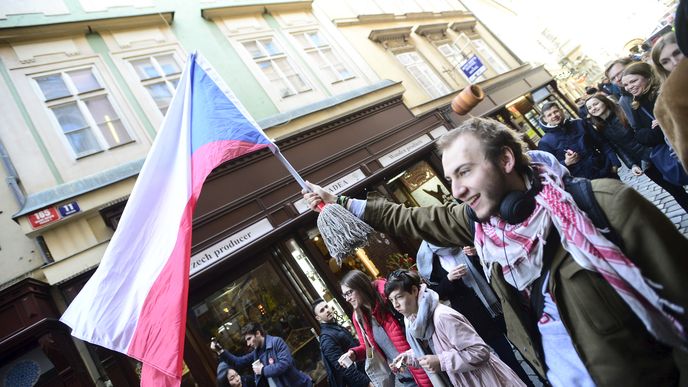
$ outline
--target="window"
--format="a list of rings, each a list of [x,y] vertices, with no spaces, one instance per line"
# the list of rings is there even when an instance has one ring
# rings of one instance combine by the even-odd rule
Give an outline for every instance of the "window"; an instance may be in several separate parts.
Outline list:
[[[77,158],[133,141],[112,104],[107,92],[104,88],[93,67],[88,67],[35,77],[34,79],[43,95],[47,107],[51,110],[68,142]]]
[[[461,66],[467,62],[471,54],[467,47],[469,46],[463,46],[463,49],[458,46],[459,42],[458,38],[455,43],[444,43],[437,46],[437,48],[445,57],[451,65],[453,70],[452,74],[458,73],[468,80],[466,74],[462,71]],[[473,82],[478,82],[486,79],[484,75],[480,75],[473,80]]]
[[[294,66],[291,64],[283,50],[273,38],[268,37],[260,39],[241,42],[268,80],[278,91],[281,97],[285,98],[311,90],[304,77],[298,73]]]
[[[312,31],[294,35],[301,47],[307,53],[313,64],[317,66],[326,79],[330,84],[343,81],[354,78],[353,74],[345,65],[338,55],[335,54],[326,38],[318,31]]]
[[[443,82],[420,55],[414,51],[409,52],[399,53],[395,55],[399,61],[432,98],[437,98],[451,92],[447,85]]]
[[[509,68],[489,46],[481,39],[473,39],[472,43],[478,52],[498,74],[500,74],[509,71]]]
[[[173,53],[169,53],[131,60],[130,62],[134,68],[141,82],[153,99],[163,115],[166,113],[179,80],[181,73],[181,67]]]

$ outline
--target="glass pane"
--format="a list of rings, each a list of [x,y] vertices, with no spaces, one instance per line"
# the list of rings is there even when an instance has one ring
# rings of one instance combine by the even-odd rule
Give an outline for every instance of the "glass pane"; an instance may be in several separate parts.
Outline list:
[[[268,39],[264,40],[259,41],[263,46],[264,48],[267,52],[269,56],[272,56],[282,54],[283,52],[277,43],[272,39]]]
[[[310,41],[306,36],[305,34],[296,34],[294,36],[302,48],[311,48],[312,46],[311,42]]]
[[[118,117],[107,96],[103,95],[104,96],[100,96],[83,100],[92,116],[97,123],[102,123],[109,120],[113,119],[117,119]]]
[[[71,95],[60,74],[51,74],[53,75],[44,76],[35,78],[46,100],[54,99]]]
[[[167,80],[173,85],[173,89],[176,90],[177,87],[179,82],[179,78],[174,78],[176,79],[171,79]]]
[[[135,69],[140,79],[144,80],[152,78],[159,77],[160,75],[151,62],[147,57],[146,59],[135,60],[131,62]]]
[[[99,128],[101,133],[109,146],[111,147],[132,141],[122,122],[118,119],[106,121],[105,123],[99,124]]]
[[[156,103],[159,108],[168,106],[172,98],[172,94],[167,87],[166,83],[162,82],[163,83],[157,83],[150,85],[146,86],[146,87]]]
[[[67,139],[75,152],[77,157],[87,155],[95,152],[100,151],[100,147],[92,132],[90,128],[76,131],[66,134]]]
[[[101,133],[110,147],[130,141],[131,139],[116,113],[107,96],[99,96],[84,101],[93,118],[99,126]]]
[[[308,33],[308,35],[310,39],[314,46],[319,47],[328,45],[328,41],[327,40],[319,31],[315,31],[315,32]]]
[[[192,307],[196,323],[204,337],[215,337],[223,348],[237,355],[242,355],[249,352],[244,339],[240,334],[241,328],[249,322],[259,322],[269,335],[279,336],[285,340],[292,353],[297,368],[313,376],[316,371],[320,357],[319,347],[308,321],[304,316],[304,311],[297,306],[295,296],[289,283],[282,282],[274,268],[268,263],[264,263],[230,283],[198,304]],[[241,374],[251,374],[250,366],[237,371]]]
[[[303,79],[295,70],[288,61],[284,58],[280,58],[273,61],[279,68],[289,81],[299,92],[309,90],[309,87]]]
[[[278,73],[273,66],[271,61],[257,63],[263,72],[273,85],[277,89],[279,94],[282,98],[290,96],[296,94],[296,93],[288,84]]]
[[[402,65],[407,66],[413,63],[411,57],[410,59],[409,53],[402,53],[396,55],[398,59]]]
[[[179,73],[182,72],[173,54],[168,54],[166,55],[156,56],[155,59],[156,59],[164,74],[167,75]]]
[[[95,152],[100,150],[100,146],[97,141],[91,130],[87,125],[85,120],[75,103],[51,108],[69,142],[77,156],[81,156]]]
[[[52,110],[60,125],[65,133],[84,128],[88,126],[77,106],[75,102],[70,104],[53,107]]]
[[[254,59],[259,58],[265,56],[256,41],[248,41],[243,43],[244,46],[252,57]]]
[[[102,88],[98,81],[93,73],[92,69],[84,69],[72,71],[67,72],[78,91],[80,93],[101,89]]]

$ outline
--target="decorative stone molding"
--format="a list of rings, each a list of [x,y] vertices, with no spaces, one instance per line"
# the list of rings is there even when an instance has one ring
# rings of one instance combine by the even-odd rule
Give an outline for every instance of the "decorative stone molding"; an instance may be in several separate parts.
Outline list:
[[[21,64],[27,64],[36,62],[37,57],[52,55],[63,55],[67,57],[79,56],[80,52],[76,43],[73,39],[64,39],[62,40],[58,40],[27,43],[17,43],[11,44],[11,46]]]
[[[442,37],[446,35],[446,31],[447,29],[448,23],[436,23],[432,24],[419,25],[415,28],[414,32],[419,35],[428,38],[432,35],[433,37],[436,35],[441,35]]]
[[[130,48],[134,46],[149,45],[154,45],[167,42],[167,39],[162,31],[159,27],[143,29],[122,31],[113,31],[112,34],[114,39],[121,49]]]
[[[449,28],[457,32],[460,32],[474,29],[476,25],[477,24],[476,19],[471,19],[469,20],[468,20],[457,22],[452,23]]]
[[[369,35],[368,38],[373,41],[381,44],[386,48],[397,48],[409,45],[408,42],[412,28],[410,25],[409,27],[400,27],[396,28],[372,30]]]
[[[306,11],[310,11],[312,7],[312,0],[300,0],[300,1],[265,3],[246,5],[238,5],[215,7],[201,8],[201,15],[204,19],[209,20],[228,17],[235,17],[239,15],[255,13],[270,13],[285,12]]]

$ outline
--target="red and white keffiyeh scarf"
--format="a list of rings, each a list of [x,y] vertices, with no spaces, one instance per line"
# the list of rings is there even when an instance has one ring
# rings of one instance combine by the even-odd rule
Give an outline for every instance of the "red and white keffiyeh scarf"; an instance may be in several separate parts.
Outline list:
[[[569,173],[550,153],[536,151],[529,152],[535,174],[542,180],[542,189],[536,196],[536,207],[532,215],[521,224],[511,225],[495,215],[484,223],[475,223],[475,246],[489,278],[493,264],[501,265],[505,280],[520,291],[529,290],[529,286],[539,277],[542,269],[544,245],[551,227],[556,227],[563,247],[582,268],[599,273],[625,301],[655,337],[668,345],[686,348],[687,341],[684,328],[679,321],[665,310],[680,314],[684,313],[684,308],[660,297],[654,289],[661,289],[661,284],[656,284],[645,278],[640,271],[624,254],[619,248],[603,236],[588,217],[576,204],[573,198],[564,188],[563,177]]]

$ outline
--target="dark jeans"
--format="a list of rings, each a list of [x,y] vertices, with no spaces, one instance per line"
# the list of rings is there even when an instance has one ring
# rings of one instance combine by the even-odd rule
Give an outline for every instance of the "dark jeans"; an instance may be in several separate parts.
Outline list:
[[[676,185],[669,182],[665,180],[660,171],[656,169],[652,164],[651,166],[644,171],[645,175],[654,182],[668,192],[685,211],[688,212],[688,192],[681,186]]]

